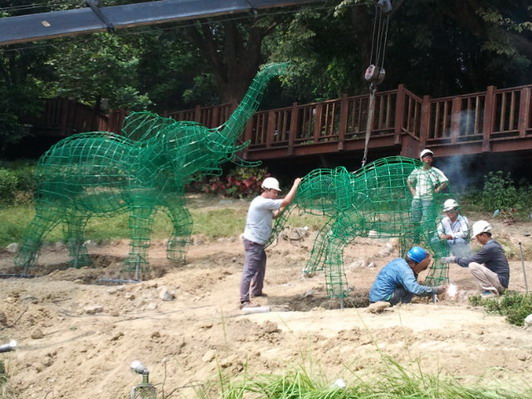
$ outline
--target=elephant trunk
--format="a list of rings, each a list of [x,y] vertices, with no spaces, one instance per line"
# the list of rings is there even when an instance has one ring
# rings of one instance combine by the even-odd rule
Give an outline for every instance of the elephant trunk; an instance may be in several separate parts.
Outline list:
[[[227,121],[217,129],[220,133],[222,137],[221,144],[225,146],[233,146],[236,141],[240,136],[246,125],[258,108],[265,90],[269,81],[274,77],[280,75],[285,74],[288,69],[289,63],[274,63],[266,65],[257,73],[243,99]]]

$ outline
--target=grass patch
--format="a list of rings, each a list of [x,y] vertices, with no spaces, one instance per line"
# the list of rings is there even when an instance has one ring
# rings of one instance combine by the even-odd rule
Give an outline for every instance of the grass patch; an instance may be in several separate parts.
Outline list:
[[[299,367],[295,370],[282,375],[252,376],[247,375],[237,380],[232,380],[220,373],[216,384],[218,389],[217,395],[214,395],[213,386],[204,388],[197,393],[200,398],[220,397],[224,399],[241,399],[245,398],[266,399],[394,399],[410,398],[415,399],[523,399],[531,397],[532,391],[528,383],[519,388],[507,389],[484,381],[475,386],[468,386],[451,377],[438,374],[434,375],[422,372],[420,367],[410,370],[402,366],[390,357],[384,355],[384,367],[381,371],[369,374],[367,378],[353,375],[353,381],[335,380],[328,380],[323,374],[313,375],[303,367]]]
[[[526,294],[515,292],[510,292],[506,291],[501,297],[483,298],[479,295],[474,295],[469,298],[470,303],[474,306],[481,306],[485,308],[488,313],[503,315],[509,323],[519,326],[523,326],[525,318],[530,314],[532,314],[532,294]]]
[[[236,235],[243,232],[247,210],[233,209],[206,210],[198,209],[190,209],[193,222],[193,234],[203,234],[210,238]],[[32,205],[19,205],[0,209],[0,246],[4,247],[13,242],[21,242],[25,230],[35,213]],[[129,239],[128,214],[124,213],[109,218],[105,217],[94,217],[89,220],[86,229],[86,239],[98,241],[108,239]],[[164,212],[158,212],[155,218],[153,226],[153,239],[167,238],[173,230],[169,219]],[[54,242],[62,240],[62,226],[57,226],[49,232],[44,239],[48,242]]]
[[[244,231],[248,202],[239,207],[218,208],[214,209],[210,206],[203,207],[192,206],[188,207],[193,221],[193,234],[202,234],[209,238],[225,237],[238,235]],[[33,204],[26,204],[0,208],[0,247],[4,247],[13,242],[21,242],[25,229],[35,214]],[[86,229],[86,239],[97,241],[109,239],[129,239],[129,222],[127,212],[109,217],[94,217],[89,220]],[[308,226],[312,230],[316,230],[322,226],[325,220],[324,218],[306,214],[299,215],[294,212],[288,218],[286,225],[296,227]],[[153,239],[163,239],[170,236],[172,228],[169,218],[164,212],[158,212],[155,217],[153,228]],[[58,225],[43,238],[47,242],[56,242],[62,240],[62,226]]]
[[[12,390],[9,386],[9,379],[4,362],[0,359],[0,399],[12,399],[16,398]]]

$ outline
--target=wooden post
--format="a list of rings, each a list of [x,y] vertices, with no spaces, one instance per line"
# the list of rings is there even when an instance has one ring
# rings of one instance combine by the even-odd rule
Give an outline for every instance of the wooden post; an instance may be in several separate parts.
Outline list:
[[[248,156],[249,146],[251,146],[254,144],[253,129],[256,123],[256,115],[254,115],[248,122],[245,128],[244,133],[243,141],[245,142],[249,141],[250,143],[243,151],[243,159],[247,160]]]
[[[67,135],[68,125],[68,120],[70,116],[69,114],[70,112],[70,100],[66,99],[61,99],[61,127],[60,134],[63,136]]]
[[[521,89],[520,96],[519,114],[518,129],[520,137],[525,137],[527,128],[529,124],[530,113],[531,101],[531,97],[532,87],[526,87]]]
[[[212,118],[210,122],[211,125],[208,127],[213,128],[222,124],[220,121],[220,111],[222,106],[220,105],[218,105],[214,107],[212,114]]]
[[[298,132],[299,114],[298,102],[293,102],[291,112],[290,128],[288,140],[288,144],[287,155],[293,155],[294,149],[294,143]]]
[[[345,137],[347,129],[348,111],[349,113],[347,96],[344,92],[341,97],[340,114],[339,124],[338,139],[338,151],[342,151],[344,148]]]
[[[451,143],[456,145],[460,130],[461,105],[461,100],[459,97],[455,97],[452,101],[451,119],[450,134]]]
[[[395,114],[394,137],[394,144],[401,144],[401,136],[404,119],[405,103],[405,88],[404,84],[398,85],[396,99]]]
[[[194,115],[194,121],[202,123],[201,118],[201,109],[200,105],[196,105]]]
[[[495,86],[488,86],[487,88],[484,107],[483,130],[482,152],[489,152],[491,147],[490,144],[491,135],[493,131],[494,116],[495,98]]]
[[[316,111],[314,115],[313,114],[315,124],[314,127],[314,134],[313,141],[314,139],[314,144],[318,144],[321,131],[323,104],[319,102],[316,106],[315,111]]]
[[[275,133],[276,117],[276,115],[274,111],[269,111],[268,114],[268,124],[266,134],[266,148],[270,148],[273,141],[273,137]]]
[[[427,146],[427,142],[429,137],[430,127],[430,121],[431,113],[430,115],[431,107],[431,97],[427,95],[423,96],[423,101],[421,107],[421,116],[420,135],[419,139],[420,141],[420,148],[423,148]]]

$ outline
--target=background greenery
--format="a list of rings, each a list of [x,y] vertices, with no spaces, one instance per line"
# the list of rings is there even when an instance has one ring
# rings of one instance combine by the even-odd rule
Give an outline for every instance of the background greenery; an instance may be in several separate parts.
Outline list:
[[[34,215],[33,200],[35,162],[29,161],[0,162],[0,247],[20,240],[24,229]],[[457,198],[465,214],[472,212],[489,213],[516,220],[530,220],[532,213],[532,188],[523,182],[515,182],[511,175],[498,171],[484,176],[484,183],[480,190],[472,189]],[[202,194],[211,199],[210,204],[215,204],[224,198],[249,199],[260,193],[260,184],[264,177],[270,176],[265,168],[253,168],[237,167],[220,176],[210,176],[190,184],[187,188],[188,194]],[[192,198],[189,202],[194,222],[194,233],[203,234],[213,238],[236,235],[241,232],[245,222],[245,209],[205,209],[205,204],[195,203]],[[87,227],[87,239],[100,240],[110,237],[127,238],[129,234],[127,214],[111,218],[92,218]],[[164,213],[158,213],[155,224],[155,238],[165,238],[170,232],[170,225]],[[310,216],[294,216],[294,222],[301,226],[306,225],[312,228],[318,228],[319,220]],[[58,227],[48,236],[48,240],[53,242],[61,239],[61,231]]]
[[[471,304],[475,306],[483,306],[488,312],[505,316],[507,321],[511,324],[523,327],[524,320],[528,315],[532,314],[532,294],[529,293],[525,294],[514,292],[506,292],[503,296],[496,298],[483,298],[479,295],[476,295],[469,298]]]
[[[337,97],[341,93],[352,95],[368,92],[363,73],[370,61],[375,1],[365,0],[326,0],[302,7],[260,10],[257,15],[239,14],[117,31],[0,47],[0,152],[29,133],[28,121],[41,111],[44,99],[61,96],[70,98],[100,109],[125,107],[132,110],[149,109],[158,112],[214,103],[239,101],[261,63],[277,60],[292,60],[297,66],[295,74],[270,88],[262,104],[265,108]],[[447,1],[393,0],[385,62],[386,78],[380,87],[385,90],[403,83],[420,95],[444,96],[484,90],[487,85],[507,87],[530,83],[532,59],[532,7],[524,0],[451,0]],[[37,3],[29,0],[0,0],[0,17],[12,16],[80,7],[80,0],[42,0]],[[137,3],[142,0],[101,0],[101,6]]]

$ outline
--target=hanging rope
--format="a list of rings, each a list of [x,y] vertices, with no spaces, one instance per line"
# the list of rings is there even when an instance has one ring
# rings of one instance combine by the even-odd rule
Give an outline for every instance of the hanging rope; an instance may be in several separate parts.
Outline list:
[[[364,152],[362,162],[362,167],[366,165],[369,142],[372,130],[374,110],[375,106],[375,96],[378,84],[383,81],[385,76],[384,63],[387,38],[388,34],[389,20],[389,13],[392,9],[391,0],[378,0],[375,4],[375,17],[372,36],[372,40],[370,58],[370,64],[365,73],[365,78],[369,83],[369,96],[366,129]]]

